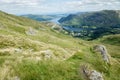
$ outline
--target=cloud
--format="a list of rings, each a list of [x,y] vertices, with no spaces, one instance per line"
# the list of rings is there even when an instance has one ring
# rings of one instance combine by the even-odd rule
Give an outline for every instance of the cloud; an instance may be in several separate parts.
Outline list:
[[[120,6],[119,8],[120,4],[120,0],[73,0],[75,1],[66,2],[67,7],[68,6],[71,6],[71,11],[72,9],[76,10],[81,11],[79,10],[84,11],[92,11],[97,10],[110,9],[119,9],[120,11]]]
[[[28,14],[26,13],[30,14],[28,13],[34,14],[55,13],[63,13],[72,12],[87,11],[93,11],[107,9],[119,9],[120,11],[120,0],[0,0],[0,10],[2,10],[10,13],[17,14]]]
[[[45,0],[1,0],[0,3],[5,4],[15,5],[28,6],[36,6],[43,2]]]

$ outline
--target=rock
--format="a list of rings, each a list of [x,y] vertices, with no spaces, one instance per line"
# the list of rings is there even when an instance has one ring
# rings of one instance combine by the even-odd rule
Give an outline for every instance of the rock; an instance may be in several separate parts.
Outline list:
[[[22,49],[18,48],[17,48],[13,51],[16,53],[22,53],[24,51]]]
[[[84,75],[84,79],[85,78],[88,80],[104,80],[102,74],[101,73],[96,71],[97,70],[92,70],[87,67],[89,66],[82,66],[82,74]]]
[[[19,80],[21,79],[17,76],[14,77],[9,80]]]
[[[26,34],[29,35],[35,35],[36,33],[36,31],[34,29],[30,27],[29,30],[26,31]]]
[[[95,46],[94,47],[94,51],[99,52],[101,53],[102,57],[105,62],[110,63],[109,55],[105,46],[103,45],[97,45]]]
[[[89,77],[90,80],[103,80],[103,78],[101,74],[102,73],[97,72],[96,70],[92,70]]]
[[[50,50],[46,50],[44,51],[40,51],[40,52],[45,60],[47,59],[51,59],[53,55],[53,52]]]

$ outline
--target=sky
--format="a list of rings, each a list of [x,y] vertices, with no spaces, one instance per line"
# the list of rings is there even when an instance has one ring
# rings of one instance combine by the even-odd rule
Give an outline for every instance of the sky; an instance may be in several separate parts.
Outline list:
[[[81,12],[92,11],[107,10],[120,10],[120,0],[0,0],[0,10],[1,10],[8,13],[15,14],[55,14],[70,13]]]

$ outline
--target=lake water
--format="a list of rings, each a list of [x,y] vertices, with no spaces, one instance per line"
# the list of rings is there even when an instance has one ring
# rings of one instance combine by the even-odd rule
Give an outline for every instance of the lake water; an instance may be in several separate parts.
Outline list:
[[[76,28],[68,26],[62,26],[63,29],[70,32],[79,32],[83,30],[83,28]],[[57,24],[60,24],[58,21],[61,17],[57,18],[54,19],[49,21]]]
[[[62,17],[58,17],[60,18],[56,18],[49,21],[54,23],[58,24],[61,24],[57,21]]]

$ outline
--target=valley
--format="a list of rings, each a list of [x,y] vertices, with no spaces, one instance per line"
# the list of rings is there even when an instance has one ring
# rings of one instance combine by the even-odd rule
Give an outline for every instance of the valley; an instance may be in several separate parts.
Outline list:
[[[78,37],[83,39],[90,40],[96,39],[100,37],[102,37],[106,35],[116,34],[120,34],[120,19],[119,14],[120,16],[120,11],[118,10],[119,11],[111,10],[101,10],[103,11],[91,12],[82,12],[66,15],[68,14],[62,14],[54,15],[54,18],[50,18],[52,19],[45,21],[47,22],[51,22],[61,26],[64,30],[68,32],[68,35],[71,35],[71,33],[73,37]],[[27,16],[32,19],[32,18],[28,16],[30,15]],[[52,14],[51,16],[53,16]]]
[[[119,34],[120,32],[120,19],[119,14],[120,16],[120,11],[118,10],[119,11],[115,10],[117,11],[113,10],[101,10],[103,11],[92,12],[88,12],[80,14],[81,13],[74,14],[70,14],[69,16],[61,18],[59,21],[61,24],[61,25],[66,26],[73,28],[79,28],[81,29],[82,27],[82,30],[80,31],[78,31],[82,34],[78,37],[83,38],[81,37],[85,36],[89,39],[96,39],[105,35],[115,34]],[[72,32],[76,33],[78,32],[74,31]]]
[[[120,34],[116,34],[104,35],[103,37],[99,37],[96,39],[88,41],[78,37],[77,38],[69,35],[70,33],[72,36],[71,32],[77,31],[79,32],[80,30],[85,28],[89,30],[89,28],[87,27],[71,27],[72,24],[70,22],[70,27],[64,27],[63,24],[57,24],[52,22],[56,22],[56,19],[58,20],[58,18],[54,18],[55,19],[50,22],[46,21],[38,21],[34,20],[24,17],[14,15],[0,11],[0,80],[86,80],[86,77],[89,79],[89,77],[95,78],[102,78],[100,79],[94,79],[97,80],[119,80],[120,78],[120,48],[119,49],[120,43]],[[94,48],[97,45],[104,45],[106,50],[107,49],[110,61],[110,63],[106,63],[99,52],[95,51]],[[88,73],[90,72],[96,75],[95,76],[91,76],[93,75]],[[85,71],[82,70],[86,70],[86,73],[85,73],[81,73]],[[90,76],[88,77],[86,76],[85,75],[86,74]],[[67,25],[67,22],[64,24]]]

